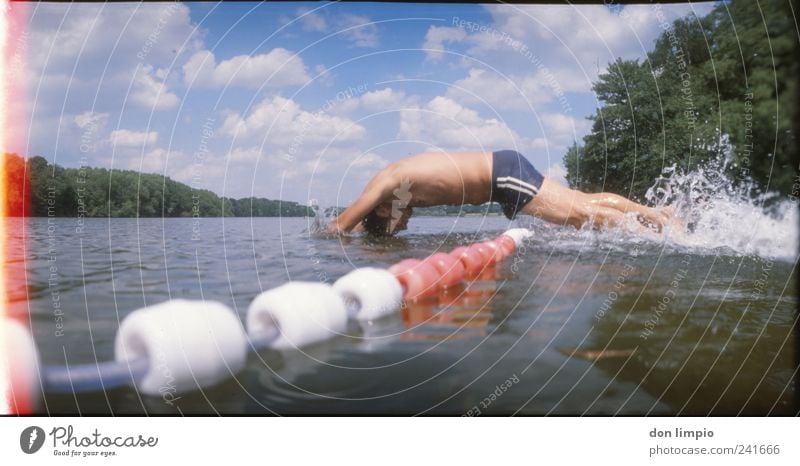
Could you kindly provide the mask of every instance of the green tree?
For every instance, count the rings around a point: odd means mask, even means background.
[[[581,146],[570,147],[564,157],[568,182],[578,189],[615,192],[639,200],[665,167],[674,165],[687,170],[713,159],[726,158],[731,177],[736,182],[753,180],[764,189],[789,194],[797,165],[793,150],[796,137],[790,127],[796,106],[798,62],[794,56],[796,41],[792,16],[785,1],[769,0],[760,3],[735,0],[716,6],[710,14],[702,18],[689,17],[678,19],[658,37],[644,62],[616,60],[592,87],[602,105],[590,118],[593,127]]]

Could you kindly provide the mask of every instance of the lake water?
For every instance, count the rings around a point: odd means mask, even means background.
[[[51,414],[88,413],[257,413],[636,414],[778,414],[795,412],[794,322],[798,296],[792,271],[798,255],[792,243],[766,243],[756,253],[636,237],[617,232],[600,233],[553,227],[536,222],[536,236],[488,277],[430,302],[409,305],[402,313],[362,327],[352,323],[346,335],[299,351],[251,353],[245,371],[217,386],[171,400],[141,395],[129,388],[99,392],[46,396],[41,411]],[[269,218],[200,219],[87,219],[80,229],[76,219],[11,219],[7,227],[20,247],[8,259],[13,281],[11,313],[22,320],[29,314],[44,365],[80,364],[113,359],[113,339],[121,319],[138,308],[176,298],[218,300],[234,308],[241,317],[256,294],[291,280],[332,281],[358,266],[386,267],[398,261],[492,237],[513,225],[502,217],[412,218],[410,229],[394,239],[375,240],[361,237],[326,239],[309,236],[309,220]],[[55,299],[64,316],[56,315]]]

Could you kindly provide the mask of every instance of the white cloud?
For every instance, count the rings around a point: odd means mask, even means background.
[[[164,80],[154,75],[137,77],[135,70],[140,67],[162,70],[169,69],[173,62],[180,63],[202,46],[201,33],[192,22],[189,7],[179,3],[62,4],[44,3],[29,9],[27,5],[12,4],[11,9],[24,9],[26,35],[20,38],[24,43],[24,71],[29,91],[27,99],[32,114],[30,127],[25,129],[31,136],[31,144],[22,150],[30,154],[42,152],[53,146],[58,123],[64,115],[78,115],[88,112],[116,115],[127,98],[136,106],[147,105],[160,110],[174,105],[176,96],[164,87],[160,100],[152,93],[154,80],[159,87]],[[60,132],[62,144],[80,148],[84,130],[69,134]],[[67,165],[74,164],[79,153],[76,149],[57,162]],[[81,123],[69,117],[68,125]],[[89,163],[95,163],[100,154],[95,154]],[[102,136],[106,144],[108,135],[104,132]],[[131,79],[138,79],[131,87]]]
[[[427,31],[422,48],[425,49],[426,59],[433,62],[439,61],[443,56],[442,50],[445,50],[445,42],[458,42],[467,38],[466,32],[461,28],[453,27],[431,26]]]
[[[322,15],[307,8],[298,8],[297,13],[301,24],[304,31],[313,32],[324,32],[329,28],[326,20]]]
[[[417,96],[408,96],[405,92],[387,87],[373,91],[366,92],[358,96],[354,96],[347,98],[338,98],[328,101],[331,103],[325,109],[334,115],[348,115],[359,109],[369,112],[376,112],[394,111],[413,106],[415,106],[419,100]]]
[[[581,119],[579,120],[571,116],[559,113],[550,113],[542,115],[542,122],[546,132],[546,136],[560,144],[570,145],[576,138],[580,138],[588,131],[590,124],[589,120]]]
[[[165,83],[166,75],[166,70],[162,69],[155,69],[151,65],[147,65],[142,68],[135,78],[133,88],[130,95],[130,101],[135,104],[146,109],[157,110],[168,110],[176,108],[180,102],[179,96],[169,91]]]
[[[527,75],[503,75],[493,71],[477,68],[469,69],[468,77],[455,81],[448,90],[446,95],[460,102],[469,103],[480,103],[488,105],[499,110],[508,110],[535,111],[539,105],[557,100],[561,101],[562,107],[570,105],[564,93],[582,90],[591,84],[578,76],[561,73],[557,75],[548,69],[542,69]]]
[[[370,169],[376,171],[385,167],[389,164],[384,158],[374,153],[363,153],[356,156],[351,163],[351,167],[357,168],[361,170],[366,169]]]
[[[110,142],[115,146],[128,147],[141,147],[145,145],[151,145],[156,143],[158,139],[158,133],[154,131],[143,132],[124,129],[111,131],[109,138]]]
[[[362,153],[356,151],[336,149],[329,151],[320,151],[312,158],[303,162],[299,165],[288,171],[289,176],[295,178],[301,176],[315,174],[333,175],[332,179],[356,178],[360,181],[368,181],[378,171],[389,164],[385,159],[374,153]]]
[[[566,177],[567,173],[565,168],[561,164],[557,163],[552,165],[545,171],[544,175],[554,181],[566,186],[568,185]]]
[[[379,33],[377,25],[367,16],[348,13],[329,14],[321,9],[311,10],[307,8],[299,8],[297,12],[302,29],[308,32],[314,32],[333,33],[351,42],[354,46],[364,48],[373,48],[379,46]]]
[[[503,122],[494,118],[482,119],[475,110],[464,107],[450,98],[439,96],[431,100],[423,107],[402,110],[398,138],[422,142],[447,150],[494,150],[498,147],[519,148],[526,147],[530,141],[519,136]]]
[[[171,62],[177,54],[193,51],[200,47],[200,32],[192,25],[189,7],[181,3],[99,4],[88,3],[67,5],[42,3],[34,9],[26,9],[30,12],[28,26],[29,37],[26,58],[28,68],[37,78],[46,68],[48,73],[63,71],[71,73],[77,60],[80,65],[77,70],[79,77],[99,77],[107,62],[112,70],[123,64],[131,71],[143,58],[149,63],[165,65]]]
[[[381,112],[397,110],[416,106],[419,99],[416,95],[408,96],[405,92],[387,87],[375,91],[367,92],[357,99],[359,106],[363,109],[369,112]]]
[[[343,35],[353,43],[356,47],[373,48],[379,44],[378,29],[367,16],[351,14],[342,14],[334,17],[336,27],[340,30]]]
[[[534,72],[546,72],[555,77],[565,90],[590,92],[592,81],[605,69],[607,64],[619,57],[626,59],[643,58],[653,45],[655,38],[663,32],[662,21],[669,23],[678,18],[694,12],[700,17],[712,9],[714,4],[661,5],[659,11],[653,5],[626,5],[619,14],[603,5],[490,5],[485,6],[493,21],[480,25],[487,32],[469,32],[465,29],[433,26],[428,29],[425,46],[440,50],[446,41],[451,47],[460,46],[468,58],[454,61],[462,66],[475,67],[477,61],[483,61],[509,73],[519,73],[527,68]],[[426,53],[427,59],[441,59],[442,53]]]
[[[356,110],[361,107],[361,102],[359,98],[346,98],[341,100],[337,99],[335,100],[331,100],[329,104],[326,107],[326,111],[332,114],[341,116],[350,114]]]
[[[604,68],[606,63],[612,61],[618,57],[629,58],[644,57],[663,30],[660,26],[659,14],[663,15],[663,21],[669,22],[696,11],[700,16],[710,11],[714,5],[707,3],[698,5],[671,5],[659,6],[661,13],[652,5],[627,5],[619,14],[602,5],[576,7],[559,5],[541,6],[524,6],[519,9],[522,13],[489,7],[495,20],[511,34],[530,44],[545,41],[549,46],[548,54],[567,53],[590,73],[596,73],[598,66]]]
[[[211,158],[201,169],[201,177],[206,183],[206,188],[235,197],[256,196],[299,200],[305,202],[310,198],[318,198],[324,206],[341,205],[350,201],[361,192],[366,182],[388,163],[382,156],[371,152],[365,153],[354,147],[318,146],[306,150],[302,157],[289,162],[284,158],[285,152],[277,147],[244,146],[231,149],[226,158]],[[227,185],[220,174],[227,170]],[[342,197],[343,201],[335,201],[336,193]]]
[[[243,162],[248,163],[252,163],[257,161],[261,157],[262,153],[261,149],[258,147],[249,147],[245,148],[237,147],[232,150],[228,153],[228,158],[231,162],[236,163]]]
[[[181,167],[184,163],[186,158],[184,153],[180,151],[171,151],[161,148],[156,148],[144,154],[142,158],[131,158],[131,165],[129,168],[144,172],[165,174],[170,177],[170,167],[174,172],[175,167]]]
[[[304,110],[295,101],[279,96],[275,96],[263,100],[254,107],[246,117],[234,112],[226,116],[221,129],[221,133],[239,139],[262,141],[287,148],[295,148],[296,152],[305,153],[310,145],[334,143],[340,144],[361,139],[365,134],[365,128],[348,119],[321,112],[312,113]]]
[[[240,55],[224,61],[217,64],[214,54],[207,50],[200,51],[194,54],[183,67],[184,73],[184,79],[187,86],[215,87],[236,86],[251,88],[292,86],[305,84],[311,79],[308,74],[306,65],[300,57],[283,48],[276,48],[267,53],[253,56],[247,55]]]
[[[466,78],[455,81],[447,92],[446,96],[465,103],[483,103],[499,110],[535,110],[537,105],[551,101],[555,96],[554,91],[538,76],[504,76],[487,70],[472,68]]]
[[[333,84],[334,80],[333,74],[330,71],[325,65],[321,64],[316,64],[314,67],[314,71],[316,74],[313,78],[316,82],[326,86],[330,86]]]
[[[108,113],[88,111],[75,116],[73,120],[78,127],[82,129],[86,128],[96,132],[104,127],[108,121],[109,117]]]
[[[417,100],[413,97],[409,97],[402,91],[398,91],[387,87],[380,90],[368,92],[362,95],[359,100],[362,107],[366,110],[376,112],[401,109],[411,105]]]
[[[549,152],[552,148],[552,143],[549,142],[547,138],[543,137],[537,137],[530,142],[529,146],[533,151],[542,152]]]
[[[292,185],[301,189],[310,197],[318,199],[321,205],[346,205],[355,200],[369,180],[379,171],[388,165],[388,161],[378,154],[343,148],[333,148],[318,153],[311,159],[301,164],[294,164],[288,167],[285,172]]]

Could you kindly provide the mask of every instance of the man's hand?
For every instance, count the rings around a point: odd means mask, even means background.
[[[343,233],[338,225],[337,219],[333,219],[332,221],[327,224],[323,231],[324,234],[334,236],[338,236]]]
[[[323,234],[330,236],[339,236],[344,235],[348,233],[360,233],[364,232],[364,226],[359,222],[358,224],[348,231],[346,231],[340,228],[337,221],[339,219],[337,218],[329,222],[322,231]]]

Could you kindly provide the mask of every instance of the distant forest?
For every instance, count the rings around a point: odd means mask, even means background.
[[[313,211],[308,207],[295,202],[273,200],[255,197],[239,199],[221,197],[208,190],[196,189],[162,175],[138,172],[130,170],[113,170],[92,167],[70,168],[49,164],[47,160],[39,156],[32,157],[27,161],[16,154],[6,154],[6,171],[9,182],[9,215],[41,217],[46,216],[67,217],[81,215],[88,217],[264,217],[301,217],[313,215]],[[22,194],[27,162],[28,203]]]
[[[208,190],[194,188],[159,174],[142,173],[131,170],[113,170],[92,167],[68,168],[51,164],[42,156],[35,156],[27,160],[15,154],[5,154],[7,184],[7,211],[9,216],[54,217],[161,217],[299,217],[314,216],[314,211],[311,207],[294,202],[252,197],[237,199],[222,197]],[[414,215],[425,216],[481,215],[498,215],[502,212],[497,204],[477,206],[442,206],[414,209]],[[326,208],[327,215],[341,211],[342,207]]]

